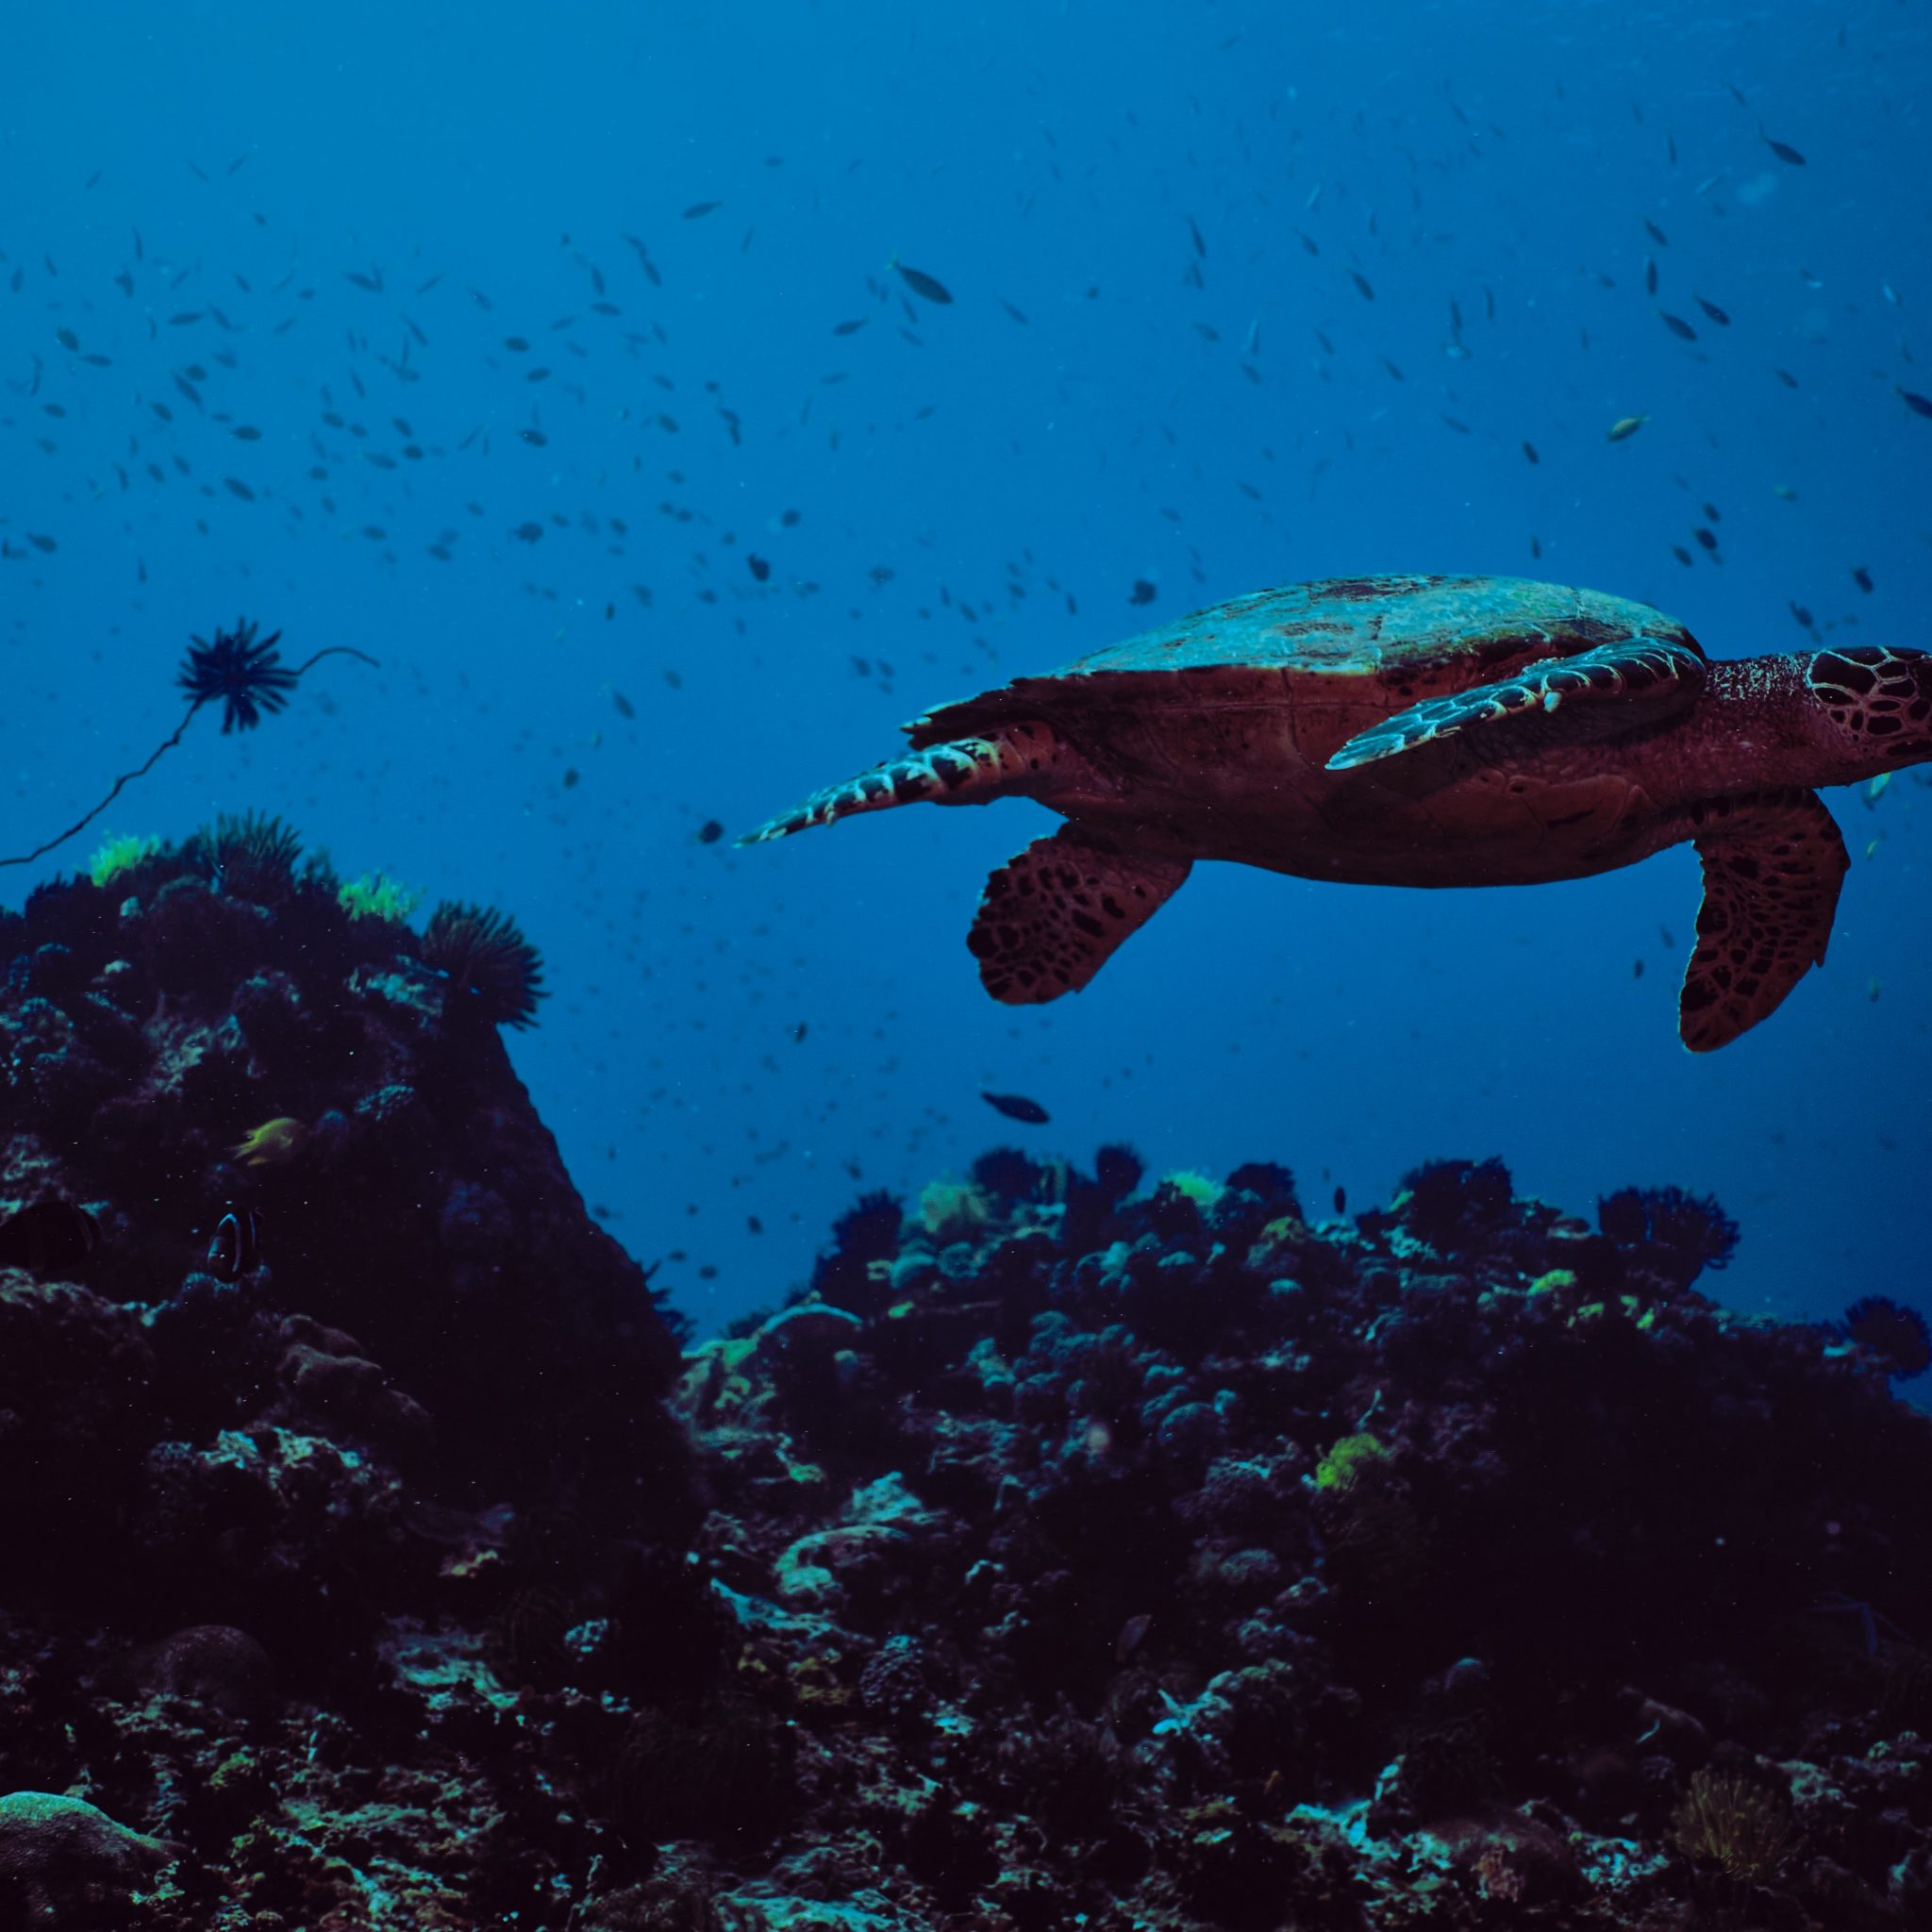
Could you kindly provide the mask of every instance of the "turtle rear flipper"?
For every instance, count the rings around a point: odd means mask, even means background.
[[[1697,922],[1697,941],[1680,994],[1680,1033],[1687,1048],[1702,1053],[1723,1046],[1772,1013],[1812,965],[1824,963],[1847,857],[1839,828],[1816,793],[1792,790],[1715,801],[1694,809],[1694,842],[1703,863],[1704,893]]]
[[[984,737],[967,737],[931,744],[885,761],[847,780],[816,792],[796,807],[737,840],[741,846],[771,841],[856,814],[924,800],[944,804],[980,804],[1009,793],[1036,791],[1039,777],[1078,761],[1046,725],[1031,722],[1012,724]]]
[[[1703,691],[1707,665],[1700,652],[1685,644],[1638,637],[1569,657],[1537,659],[1507,678],[1411,706],[1352,738],[1326,760],[1326,769],[1337,772],[1366,764],[1489,724],[1528,714],[1563,712],[1571,736],[1607,738],[1686,708]]]
[[[1125,939],[1141,927],[1187,879],[1191,861],[1112,849],[1070,825],[1035,841],[990,875],[967,944],[979,961],[981,981],[993,997],[1010,1005],[1044,1003],[1085,987]]]

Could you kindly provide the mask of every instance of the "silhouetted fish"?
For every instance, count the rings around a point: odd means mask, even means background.
[[[244,1208],[230,1209],[223,1216],[210,1241],[207,1258],[208,1270],[222,1280],[233,1283],[258,1264],[259,1225],[255,1209]]]
[[[937,305],[950,305],[954,299],[949,291],[934,277],[921,271],[894,261],[893,265],[913,292]]]
[[[1037,1102],[1025,1096],[982,1091],[981,1098],[1002,1116],[1028,1124],[1045,1124],[1051,1120],[1047,1110]]]

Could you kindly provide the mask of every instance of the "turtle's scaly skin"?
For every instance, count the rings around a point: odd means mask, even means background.
[[[1573,588],[1487,577],[1383,576],[1293,585],[1232,601],[1083,658],[927,714],[908,727],[911,751],[815,797],[749,836],[745,843],[916,799],[966,804],[1022,794],[1050,806],[1069,823],[993,873],[969,941],[990,991],[1006,1002],[1040,1002],[1081,987],[1206,858],[1314,878],[1385,885],[1530,884],[1598,874],[1691,840],[1705,861],[1706,897],[1679,1014],[1685,1041],[1698,1051],[1721,1045],[1769,1013],[1824,950],[1846,858],[1834,824],[1809,787],[1857,781],[1932,756],[1932,660],[1919,651],[1868,647],[1712,663],[1684,626],[1641,604]]]

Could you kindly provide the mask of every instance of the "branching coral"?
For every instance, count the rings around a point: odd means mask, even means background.
[[[974,1183],[948,1179],[930,1182],[921,1194],[920,1214],[928,1234],[942,1246],[962,1241],[975,1241],[991,1222],[995,1204],[984,1189]]]
[[[1365,1432],[1349,1435],[1339,1440],[1322,1459],[1314,1475],[1317,1490],[1342,1491],[1352,1489],[1369,1466],[1386,1462],[1389,1454],[1377,1438]]]
[[[380,873],[372,873],[340,884],[335,891],[338,903],[355,919],[371,918],[397,923],[407,922],[420,902],[422,892]]]
[[[433,912],[422,938],[423,961],[448,980],[452,1009],[471,1012],[492,1024],[526,1027],[535,1024],[536,1002],[543,997],[541,957],[511,918],[498,910],[458,902],[441,902]]]
[[[1608,1239],[1624,1249],[1647,1244],[1658,1258],[1669,1258],[1670,1272],[1687,1287],[1703,1268],[1724,1269],[1733,1255],[1740,1236],[1739,1224],[1726,1215],[1713,1197],[1694,1195],[1674,1186],[1657,1189],[1626,1188],[1599,1200],[1598,1224]]]
[[[1775,1874],[1791,1845],[1792,1828],[1790,1806],[1779,1794],[1738,1772],[1707,1768],[1695,1773],[1672,1822],[1678,1847],[1690,1857],[1714,1861],[1730,1878],[1759,1885]]]
[[[889,1191],[877,1190],[862,1193],[854,1205],[834,1222],[832,1231],[838,1253],[860,1263],[891,1258],[897,1251],[904,1208],[899,1199]]]
[[[1886,1296],[1864,1296],[1853,1302],[1845,1311],[1845,1330],[1848,1338],[1878,1357],[1890,1375],[1903,1379],[1917,1376],[1932,1365],[1932,1329],[1921,1312]]]
[[[159,850],[160,841],[155,836],[124,836],[106,840],[89,861],[88,875],[94,886],[104,888]]]
[[[1514,1184],[1506,1164],[1494,1157],[1482,1161],[1444,1160],[1427,1162],[1403,1175],[1394,1206],[1411,1233],[1440,1253],[1452,1253],[1476,1234],[1507,1217],[1511,1205]]]
[[[1140,1183],[1144,1174],[1144,1162],[1135,1150],[1124,1143],[1105,1143],[1096,1152],[1094,1162],[1094,1180],[1108,1205],[1113,1205],[1128,1196]]]

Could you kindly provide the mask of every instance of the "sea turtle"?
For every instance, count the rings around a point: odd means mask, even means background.
[[[1690,840],[1704,863],[1696,944],[1680,997],[1680,1033],[1693,1052],[1720,1047],[1769,1014],[1825,951],[1847,855],[1837,826],[1811,787],[1853,783],[1932,757],[1932,653],[1866,643],[1713,662],[1684,625],[1641,604],[1574,588],[1489,576],[1377,575],[1287,586],[1235,599],[1073,662],[930,712],[908,726],[911,751],[814,796],[741,841],[754,843],[862,812],[922,800],[972,805],[1012,794],[1040,800],[1069,822],[991,873],[969,941],[989,992],[1008,1004],[1040,1003],[1081,988],[1185,880],[1195,859],[1224,859],[1315,879],[1410,887],[1532,884],[1603,873]]]

